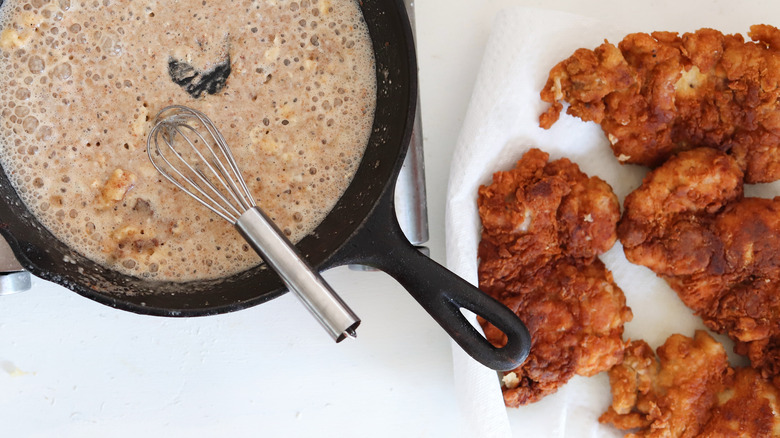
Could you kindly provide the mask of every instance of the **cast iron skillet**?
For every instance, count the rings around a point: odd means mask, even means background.
[[[465,351],[488,367],[499,370],[508,370],[519,366],[527,356],[530,346],[530,335],[520,319],[509,309],[420,253],[405,237],[397,223],[393,202],[393,187],[411,136],[417,97],[416,59],[410,25],[401,0],[365,0],[359,2],[371,34],[375,54],[378,91],[375,120],[367,149],[353,181],[335,207],[313,233],[305,237],[297,246],[312,266],[322,271],[343,264],[362,264],[380,269],[394,277],[436,320]],[[20,263],[34,275],[64,286],[88,298],[119,309],[150,315],[183,317],[210,315],[234,311],[260,304],[287,292],[278,276],[263,265],[227,279],[184,283],[163,282],[129,277],[107,269],[74,252],[58,240],[29,213],[10,184],[6,174],[0,171],[0,232],[8,241]],[[463,317],[461,307],[484,317],[507,335],[508,341],[503,348],[495,348]]]

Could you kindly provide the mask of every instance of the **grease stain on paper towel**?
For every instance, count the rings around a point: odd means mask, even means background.
[[[35,375],[35,372],[26,372],[18,368],[16,365],[9,361],[2,361],[0,364],[0,368],[12,377],[18,377],[26,375]]]

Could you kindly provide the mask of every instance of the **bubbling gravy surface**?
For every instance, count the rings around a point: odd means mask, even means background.
[[[30,211],[59,239],[89,258],[126,274],[163,280],[183,281],[229,276],[261,262],[233,227],[164,181],[148,161],[145,149],[152,118],[163,107],[174,103],[190,106],[206,113],[223,132],[259,205],[294,242],[318,226],[350,183],[366,147],[373,120],[376,90],[373,53],[369,34],[355,0],[160,0],[128,1],[106,0],[6,0],[0,8],[0,163]],[[223,87],[194,96],[172,79],[171,61],[187,66],[186,73],[204,76],[229,62],[230,70]]]

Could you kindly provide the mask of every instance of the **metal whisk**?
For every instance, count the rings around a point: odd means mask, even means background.
[[[157,115],[147,140],[147,150],[149,158],[156,169],[169,181],[209,209],[235,226],[247,241],[280,276],[289,289],[294,292],[307,308],[338,343],[346,337],[356,337],[355,329],[361,321],[337,295],[317,272],[312,269],[273,223],[257,206],[224,138],[210,119],[201,112],[184,106],[174,105],[162,109]]]

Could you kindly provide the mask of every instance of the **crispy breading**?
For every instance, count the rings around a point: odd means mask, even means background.
[[[644,340],[632,341],[621,364],[617,365],[609,372],[613,398],[612,406],[598,420],[624,430],[636,429],[628,437],[697,437],[702,427],[709,419],[710,411],[717,401],[717,395],[723,390],[730,371],[727,356],[723,347],[704,331],[697,331],[693,339],[677,334],[671,336],[658,350],[658,359]]]
[[[497,296],[523,319],[531,334],[532,344],[529,356],[525,363],[511,372],[516,382],[504,385],[503,392],[506,405],[514,407],[534,402],[554,392],[574,375],[591,376],[608,369],[621,360],[624,346],[622,335],[624,323],[632,318],[630,311],[626,306],[624,295],[600,260],[596,259],[590,263],[580,263],[568,258],[560,258],[538,270],[536,275],[522,280],[514,279],[504,283],[505,289],[486,289],[491,295]],[[506,337],[494,327],[483,322],[487,338],[496,345],[504,345]]]
[[[627,36],[616,46],[607,42],[593,50],[579,49],[570,57],[552,68],[540,98],[553,105],[540,118],[540,125],[547,129],[557,120],[565,102],[570,106],[566,112],[587,121],[599,123],[611,143],[615,156],[622,162],[658,166],[676,152],[702,146],[726,151],[734,156],[750,183],[780,180],[780,49],[780,30],[769,25],[754,25],[748,34],[754,41],[746,43],[740,34],[726,35],[710,28],[680,35],[670,32],[636,33]]]
[[[529,357],[523,365],[505,374],[503,392],[507,406],[517,406],[533,402],[555,391],[575,374],[589,376],[608,369],[620,360],[624,346],[622,339],[623,324],[632,317],[622,292],[597,256],[610,248],[616,240],[616,224],[619,217],[619,204],[609,185],[595,177],[590,178],[579,170],[578,166],[565,158],[548,163],[549,155],[533,148],[523,156],[514,169],[494,174],[492,185],[479,187],[478,205],[483,227],[479,251],[479,282],[482,289],[508,306],[523,319],[531,334],[532,345]],[[488,340],[499,346],[506,342],[505,335],[480,318]]]
[[[613,402],[599,420],[623,430],[631,430],[627,437],[718,437],[767,438],[780,434],[779,389],[752,368],[730,368],[724,347],[703,330],[695,332],[694,339],[678,334],[673,335],[657,350],[657,358],[647,343],[641,340],[632,341],[626,349],[623,361],[609,371]]]
[[[727,335],[736,341],[735,352],[749,356],[751,364],[767,377],[780,375],[780,235],[780,199],[744,198],[740,170],[732,157],[712,149],[702,148],[680,153],[647,175],[641,186],[625,198],[623,216],[618,226],[618,234],[628,261],[648,267],[666,280],[685,304],[696,312],[710,329]]]

